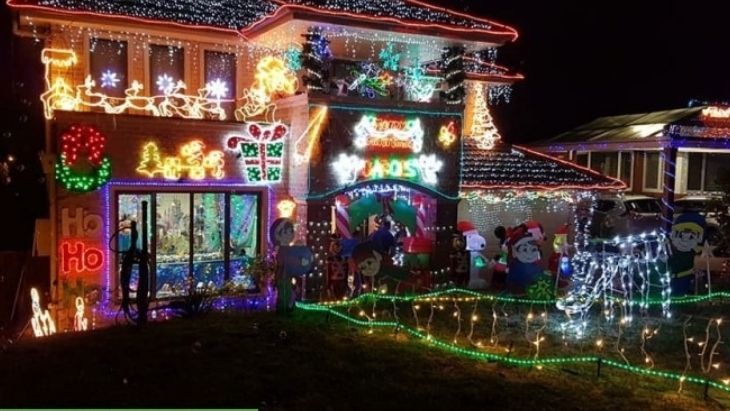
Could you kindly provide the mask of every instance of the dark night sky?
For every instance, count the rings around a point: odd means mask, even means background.
[[[459,8],[515,27],[521,33],[518,40],[501,48],[499,60],[525,74],[526,79],[516,86],[511,103],[495,109],[496,121],[507,141],[526,142],[547,138],[600,116],[633,113],[682,107],[692,98],[704,100],[730,100],[730,34],[727,30],[730,1],[711,0],[707,1],[652,0],[576,1],[474,0],[440,3],[453,8]]]

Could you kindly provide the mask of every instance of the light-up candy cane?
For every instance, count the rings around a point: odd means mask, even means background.
[[[33,316],[31,319],[31,323],[35,337],[40,337],[52,335],[56,333],[56,329],[55,324],[48,311],[41,308],[39,294],[36,288],[31,288],[30,292],[32,301],[32,308]]]
[[[85,310],[85,306],[83,297],[77,297],[75,301],[76,313],[74,317],[74,331],[86,331],[88,328],[88,319],[84,318]]]
[[[341,238],[346,239],[352,238],[352,234],[350,231],[350,218],[347,206],[349,205],[349,199],[346,195],[337,196],[335,203],[335,222],[337,232],[340,234]]]

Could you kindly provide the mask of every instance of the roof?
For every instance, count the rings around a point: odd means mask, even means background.
[[[536,143],[536,145],[560,143],[587,142],[603,142],[622,141],[636,139],[644,139],[661,136],[667,125],[699,114],[705,106],[635,114],[601,117],[544,141]]]
[[[522,189],[545,190],[577,189],[594,190],[621,190],[626,188],[625,184],[619,180],[605,176],[595,171],[549,156],[518,146],[502,145],[489,150],[479,148],[476,143],[470,140],[465,140],[462,166],[461,189]]]
[[[247,29],[288,12],[298,11],[345,18],[357,18],[389,23],[412,28],[433,28],[472,37],[475,33],[488,34],[514,41],[518,35],[516,30],[508,26],[464,13],[432,5],[416,0],[366,0],[353,4],[352,0],[179,0],[171,1],[149,0],[6,0],[9,6],[20,9],[34,9],[43,11],[124,18],[146,22],[168,23],[192,27],[243,32]]]

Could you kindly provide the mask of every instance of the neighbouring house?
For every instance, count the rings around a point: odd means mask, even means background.
[[[662,198],[666,205],[665,216],[671,221],[674,199],[691,195],[713,195],[722,190],[716,178],[726,170],[730,170],[730,107],[723,105],[702,104],[679,109],[615,116],[602,117],[546,140],[533,144],[534,148],[545,153],[565,159],[623,181],[631,192]]]

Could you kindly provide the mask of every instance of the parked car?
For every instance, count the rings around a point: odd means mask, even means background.
[[[662,210],[660,201],[649,196],[631,195],[626,195],[622,197],[604,197],[597,199],[591,227],[591,232],[594,237],[608,238],[638,234],[655,231],[661,229],[661,220]]]
[[[728,216],[728,208],[719,197],[707,196],[688,196],[675,201],[675,215],[687,212],[696,212],[704,216],[706,220],[705,236],[711,246],[718,245],[722,240],[722,236],[720,228],[720,219],[724,216]]]

